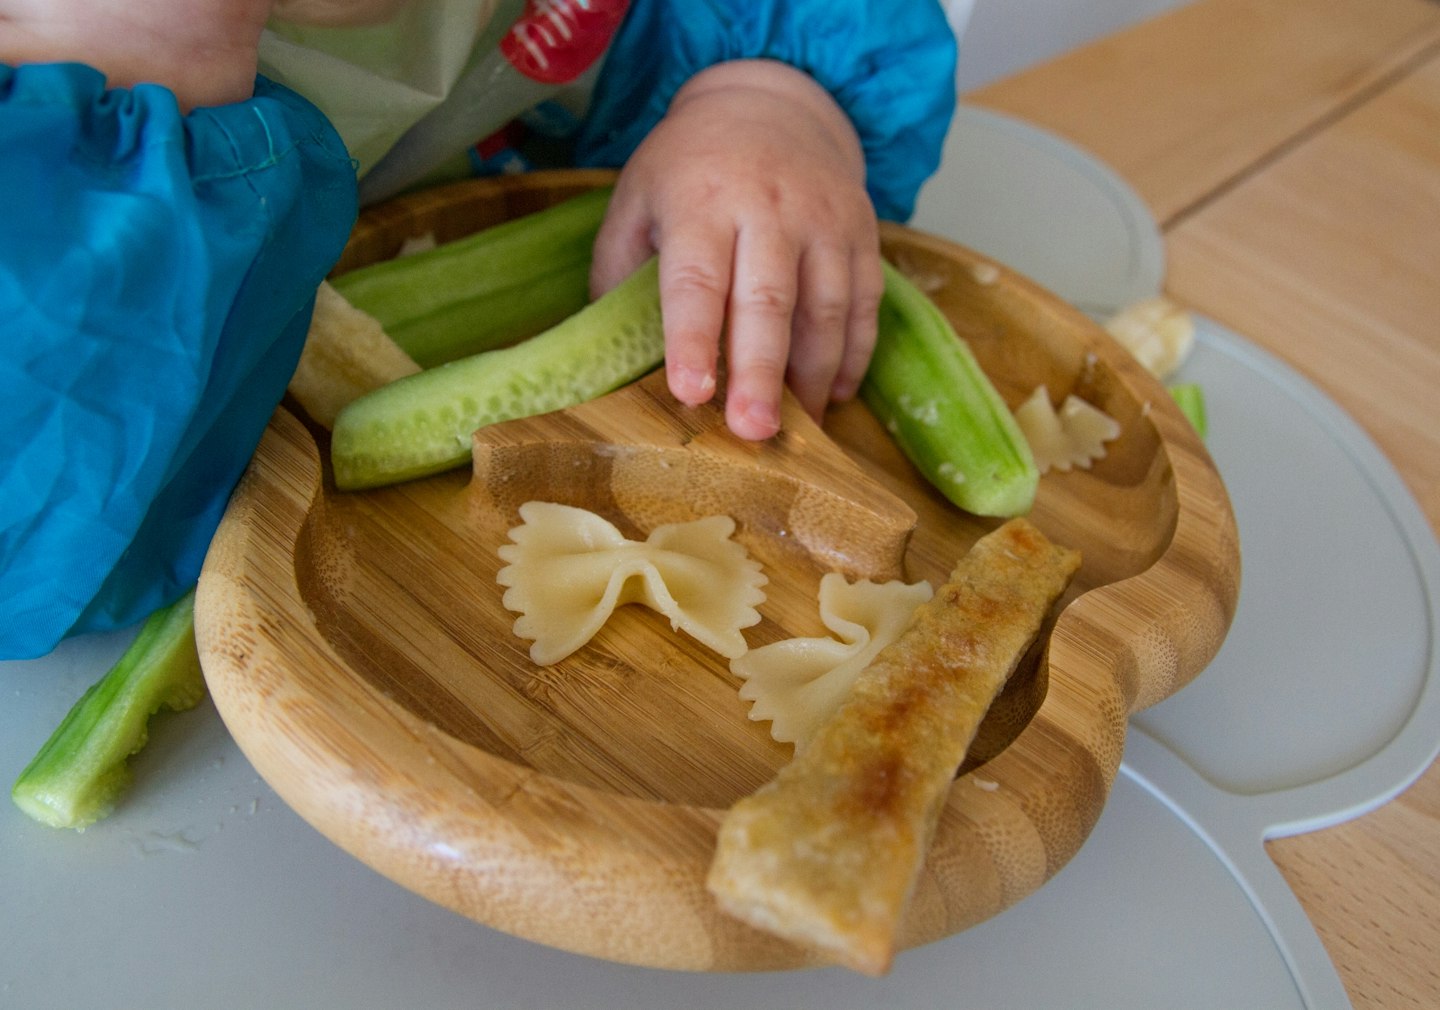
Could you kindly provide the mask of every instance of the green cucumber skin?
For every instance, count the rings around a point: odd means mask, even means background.
[[[331,282],[347,301],[376,319],[396,343],[424,368],[505,345],[545,329],[581,309],[588,299],[588,274],[595,240],[612,192],[604,186],[532,214],[506,222],[422,252],[377,263],[339,275]]]
[[[1169,392],[1183,413],[1198,433],[1202,440],[1208,437],[1208,418],[1203,388],[1195,383],[1178,383],[1169,387]]]
[[[477,297],[447,305],[428,315],[393,324],[386,332],[422,368],[434,367],[483,351],[504,347],[548,329],[584,308],[589,300],[590,249],[586,249],[582,259],[563,261],[553,270],[526,276]]]
[[[116,664],[82,696],[16,780],[11,791],[12,799],[25,814],[51,827],[81,830],[108,814],[133,777],[125,760],[146,744],[149,717],[163,707],[179,711],[195,706],[205,694],[193,629],[194,589],[176,602],[153,613]]]
[[[383,486],[456,468],[470,461],[472,432],[492,423],[558,410],[590,400],[650,371],[663,360],[664,348],[660,309],[657,260],[652,258],[612,291],[549,330],[514,346],[482,353],[397,380],[351,402],[339,413],[332,432],[331,458],[336,486],[344,491]]]
[[[860,392],[863,400],[929,482],[956,506],[978,516],[1013,517],[1030,511],[1040,478],[1028,445],[1012,414],[968,348],[935,304],[889,263],[885,263],[885,293],[881,303],[876,350]]]

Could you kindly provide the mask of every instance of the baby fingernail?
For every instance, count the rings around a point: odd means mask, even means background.
[[[772,431],[778,431],[780,424],[780,417],[777,405],[761,401],[751,401],[744,409],[744,417],[758,428]]]
[[[709,399],[716,389],[716,378],[712,371],[677,364],[672,370],[671,378],[677,397],[687,402],[698,403]]]

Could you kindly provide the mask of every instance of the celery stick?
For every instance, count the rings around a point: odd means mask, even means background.
[[[604,186],[532,214],[517,218],[422,252],[369,265],[334,277],[332,284],[350,304],[374,317],[389,335],[417,364],[427,368],[485,350],[501,347],[550,327],[583,308],[588,300],[588,277],[594,243],[612,191]]]
[[[132,644],[105,676],[86,691],[17,779],[10,795],[23,812],[50,827],[82,829],[109,814],[133,777],[126,759],[143,747],[148,737],[148,718],[162,707],[178,711],[194,707],[206,694],[193,633],[194,589],[179,600],[149,616]]]
[[[485,352],[396,380],[349,403],[336,418],[330,453],[336,485],[345,490],[382,486],[455,468],[470,460],[472,432],[488,424],[557,410],[590,400],[648,372],[663,360],[664,349],[659,297],[657,260],[653,257],[626,280],[581,311],[543,333],[508,348]]]
[[[1040,477],[1028,445],[1011,412],[963,341],[937,306],[894,267],[885,262],[885,290],[880,309],[878,337],[873,359],[861,388],[861,397],[918,469],[950,502],[978,516],[1009,517],[1025,514],[1032,505]]]
[[[1194,383],[1178,383],[1169,387],[1169,391],[1184,415],[1186,416],[1203,440],[1208,434],[1208,421],[1204,396],[1202,387]]]

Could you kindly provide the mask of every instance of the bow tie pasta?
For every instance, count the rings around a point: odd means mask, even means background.
[[[1114,419],[1078,396],[1068,395],[1057,412],[1044,385],[1036,388],[1028,399],[1014,411],[1014,417],[1031,449],[1036,465],[1042,475],[1053,469],[1068,473],[1073,468],[1088,469],[1093,462],[1106,456],[1106,443],[1120,436],[1120,425]]]
[[[771,737],[780,742],[792,742],[799,750],[838,709],[859,674],[885,646],[897,639],[913,619],[917,608],[932,597],[933,589],[926,581],[908,585],[898,581],[879,583],[864,580],[851,584],[837,572],[821,577],[818,598],[821,621],[836,637],[792,638],[757,648],[731,661],[731,672],[745,680],[739,692],[742,699],[752,702],[750,719],[771,721]]]
[[[612,523],[585,509],[533,500],[519,507],[523,523],[508,532],[512,543],[500,546],[498,554],[507,564],[497,575],[506,608],[521,615],[512,626],[516,636],[531,640],[530,658],[539,665],[555,664],[589,642],[618,606],[639,602],[669,618],[673,626],[730,660],[743,654],[748,647],[740,630],[758,623],[766,576],[741,545],[730,539],[735,529],[734,519],[720,515],[656,527],[644,542],[627,540]]]

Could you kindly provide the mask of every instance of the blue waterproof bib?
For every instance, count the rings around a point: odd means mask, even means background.
[[[193,584],[225,504],[288,380],[304,339],[315,289],[342,249],[357,210],[353,167],[337,136],[312,105],[262,78],[251,101],[181,114],[170,91],[154,86],[109,91],[95,69],[68,65],[0,66],[0,424],[9,448],[0,472],[0,659],[45,654],[66,634],[131,625]]]

